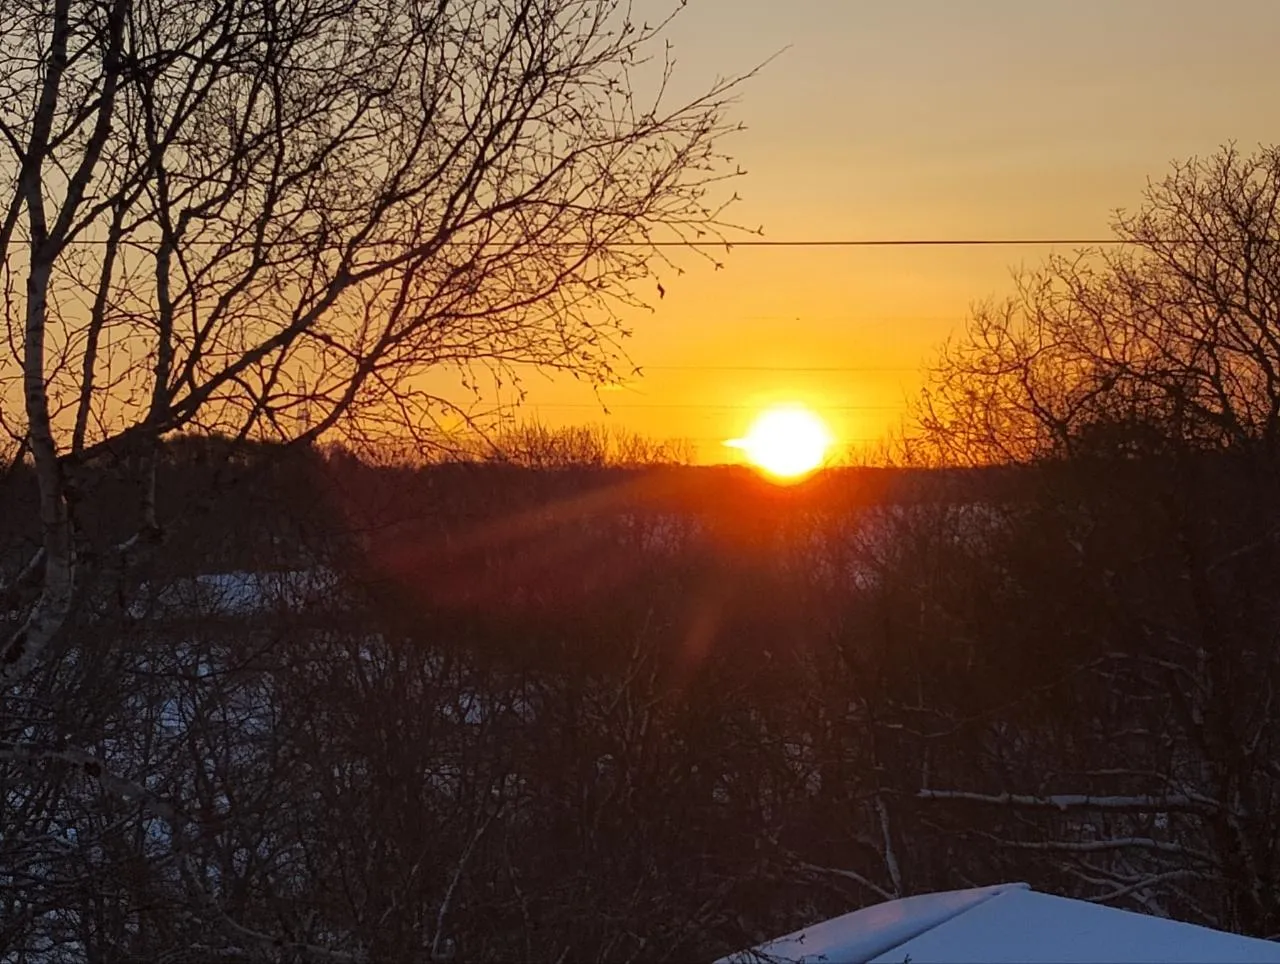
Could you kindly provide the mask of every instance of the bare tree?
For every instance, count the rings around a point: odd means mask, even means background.
[[[1168,177],[1149,186],[1137,213],[1118,212],[1114,225],[1119,247],[1050,258],[1042,268],[1022,274],[1013,298],[977,307],[965,332],[944,349],[919,404],[920,442],[953,462],[1022,461],[1045,455],[1067,455],[1107,445],[1135,450],[1178,447],[1274,451],[1280,429],[1280,159],[1280,148],[1270,147],[1247,157],[1228,147],[1215,156],[1176,165]]]
[[[324,435],[367,441],[400,432],[427,444],[442,420],[468,417],[466,399],[433,393],[423,375],[446,366],[472,387],[481,374],[516,380],[522,365],[558,369],[598,382],[613,375],[627,311],[655,259],[653,243],[722,237],[719,182],[737,173],[718,146],[734,81],[717,82],[704,96],[671,106],[666,91],[673,64],[660,39],[668,22],[638,23],[620,0],[363,0],[16,0],[0,21],[0,272],[8,350],[0,362],[0,422],[39,484],[40,549],[6,586],[0,681],[6,783],[23,805],[50,793],[43,815],[32,811],[27,842],[50,838],[57,800],[72,801],[66,768],[167,824],[173,884],[244,947],[276,940],[209,908],[204,880],[180,848],[194,826],[180,806],[157,795],[139,759],[117,759],[130,778],[93,753],[95,717],[76,695],[128,686],[112,659],[119,637],[71,630],[103,615],[104,580],[117,584],[174,519],[159,513],[155,463],[164,440],[180,432],[305,443]],[[94,529],[84,521],[94,500],[111,498],[112,524]],[[57,846],[42,844],[29,866],[58,864]]]
[[[625,466],[629,467],[686,464],[692,462],[692,446],[682,440],[660,440],[603,425],[570,426],[555,428],[536,421],[508,425],[492,435],[479,454],[493,460],[532,468]]]
[[[431,395],[420,379],[430,366],[544,366],[608,378],[624,306],[649,268],[653,242],[716,231],[717,215],[705,193],[727,171],[715,149],[729,82],[687,105],[667,109],[661,94],[671,65],[642,66],[662,27],[633,23],[625,7],[609,0],[506,0],[375,5],[349,0],[318,5],[220,0],[183,5],[57,0],[19,4],[5,21],[3,70],[6,213],[0,234],[12,358],[3,377],[9,392],[22,391],[25,420],[9,429],[29,446],[41,482],[44,580],[40,602],[4,652],[6,681],[27,673],[69,610],[76,565],[68,493],[81,488],[94,455],[147,452],[163,435],[182,429],[307,440],[339,427],[365,436],[388,426],[422,429],[454,402]],[[633,95],[628,78],[647,71],[656,92],[651,102]],[[155,529],[151,497],[143,493],[140,530]]]
[[[945,349],[920,405],[920,443],[931,453],[958,463],[1040,463],[1039,489],[1026,505],[1002,513],[1027,545],[1006,544],[1005,574],[985,598],[1003,600],[1014,585],[1023,597],[1063,607],[1049,620],[1032,615],[1020,638],[1041,641],[1046,666],[1065,658],[1063,678],[1045,688],[1095,725],[1061,725],[1004,712],[998,726],[969,730],[981,764],[963,781],[926,785],[920,799],[950,806],[1004,811],[983,824],[994,843],[1051,861],[1098,899],[1131,899],[1161,913],[1170,907],[1224,926],[1272,937],[1280,920],[1271,874],[1279,855],[1273,805],[1276,773],[1262,762],[1278,735],[1270,709],[1280,674],[1274,644],[1280,588],[1280,503],[1276,502],[1280,400],[1280,148],[1245,156],[1228,147],[1212,158],[1176,165],[1169,176],[1148,188],[1142,208],[1115,219],[1120,248],[1051,259],[1042,269],[1023,276],[1011,301],[977,309],[965,334]],[[1027,618],[1020,606],[1007,604],[1006,621]],[[1035,583],[1036,571],[1056,578]]]

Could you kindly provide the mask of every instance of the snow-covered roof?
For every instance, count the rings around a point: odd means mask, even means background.
[[[1280,944],[1086,902],[1033,892],[1025,883],[923,895],[879,904],[823,922],[723,959],[716,964],[970,964],[975,961],[1015,964],[1195,964],[1208,961],[1237,964],[1280,963]]]

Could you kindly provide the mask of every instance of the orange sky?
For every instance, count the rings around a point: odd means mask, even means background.
[[[755,65],[786,45],[790,48],[743,90],[737,116],[749,127],[728,146],[749,173],[740,183],[736,221],[764,225],[767,238],[1107,236],[1111,210],[1136,204],[1147,176],[1161,176],[1172,158],[1209,153],[1233,138],[1244,149],[1280,140],[1280,84],[1274,47],[1280,35],[1280,0],[775,0],[692,0],[673,28],[680,94]],[[741,434],[761,404],[777,400],[809,402],[846,442],[877,438],[901,417],[903,398],[919,386],[919,365],[963,319],[970,302],[1007,291],[1010,267],[1039,260],[1047,249],[990,248],[822,249],[738,248],[718,273],[690,261],[688,274],[662,279],[668,293],[652,315],[637,316],[629,353],[647,372],[634,386],[605,394],[613,414],[606,417],[586,386],[532,376],[527,412],[551,424],[599,422],[658,436],[694,438],[703,461],[733,461],[739,453],[718,443]],[[634,0],[639,15],[668,8],[668,0]]]

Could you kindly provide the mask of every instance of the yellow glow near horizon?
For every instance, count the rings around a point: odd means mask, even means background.
[[[746,126],[723,143],[749,175],[712,191],[716,203],[739,190],[744,199],[724,214],[733,223],[764,227],[768,241],[1109,238],[1115,208],[1139,209],[1147,178],[1162,179],[1174,160],[1210,155],[1226,140],[1247,148],[1278,140],[1280,98],[1256,96],[1274,85],[1274,38],[1280,34],[1280,4],[1274,0],[1162,0],[1160,4],[921,0],[912,3],[778,2],[774,0],[698,0],[673,20],[673,105],[702,95],[710,84],[767,60],[770,64],[743,87],[728,116]],[[802,399],[827,417],[837,443],[871,447],[900,431],[941,345],[963,329],[970,305],[1011,295],[1010,269],[1033,268],[1056,249],[1045,245],[834,247],[733,245],[731,253],[665,248],[653,267],[666,292],[660,300],[651,278],[634,290],[654,309],[628,309],[619,316],[634,333],[626,352],[644,371],[623,391],[602,397],[567,373],[526,381],[527,405],[554,427],[596,422],[600,398],[608,397],[610,425],[656,439],[689,439],[703,464],[745,460],[723,440],[745,435],[740,403]],[[425,391],[464,400],[452,367],[436,366]],[[668,10],[669,0],[635,0],[635,11]]]
[[[818,414],[797,404],[770,407],[759,415],[743,438],[728,440],[725,445],[742,449],[751,463],[769,474],[782,479],[796,479],[813,471],[822,465],[833,439],[830,431]]]

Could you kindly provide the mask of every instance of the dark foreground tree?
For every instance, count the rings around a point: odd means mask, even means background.
[[[1243,156],[1232,149],[1181,165],[1150,189],[1138,213],[1118,215],[1116,230],[1125,247],[1053,259],[1023,280],[1010,302],[977,310],[966,333],[946,349],[922,400],[920,444],[937,458],[968,463],[1020,462],[1038,466],[1039,487],[1025,503],[1001,510],[1005,533],[990,560],[995,580],[984,592],[986,673],[999,673],[1007,692],[955,730],[950,744],[967,757],[962,770],[925,787],[922,797],[952,815],[951,831],[973,833],[1035,861],[1036,873],[1096,899],[1113,899],[1270,938],[1280,932],[1276,877],[1280,854],[1275,755],[1280,739],[1273,706],[1280,679],[1280,449],[1280,148]],[[963,614],[972,603],[957,599],[948,608]],[[1040,666],[1032,677],[1008,669]]]
[[[461,400],[434,395],[424,374],[450,366],[467,386],[482,370],[508,378],[523,365],[557,368],[594,380],[610,377],[623,318],[656,253],[650,243],[716,234],[721,223],[713,186],[733,173],[717,150],[730,81],[687,103],[668,104],[660,24],[639,23],[615,0],[193,0],[16,0],[0,20],[0,261],[8,351],[0,361],[0,419],[35,471],[40,534],[27,560],[5,575],[0,674],[0,714],[9,866],[62,884],[37,887],[19,873],[6,879],[5,946],[37,949],[53,938],[35,924],[65,918],[84,853],[107,853],[110,834],[134,833],[134,856],[161,872],[172,919],[217,934],[213,950],[285,942],[269,921],[254,930],[225,916],[225,872],[201,872],[186,846],[198,834],[177,786],[159,787],[136,755],[120,753],[115,773],[89,750],[129,742],[108,732],[128,714],[129,676],[152,658],[124,652],[104,613],[119,615],[132,570],[191,507],[165,517],[155,475],[163,441],[179,431],[302,442],[335,433],[359,440],[401,432],[426,442],[444,417],[466,416]],[[80,784],[85,778],[117,801],[99,812]],[[127,940],[81,934],[79,947],[126,947]]]
[[[1280,146],[1244,156],[1231,147],[1210,158],[1187,161],[1147,189],[1144,203],[1136,213],[1119,212],[1114,225],[1117,247],[1051,257],[1042,268],[1020,276],[1015,297],[976,309],[965,332],[944,349],[918,407],[922,449],[952,463],[969,464],[1099,452],[1146,454],[1182,450],[1247,452],[1275,457],[1280,433]]]

